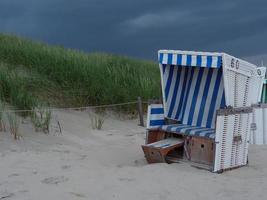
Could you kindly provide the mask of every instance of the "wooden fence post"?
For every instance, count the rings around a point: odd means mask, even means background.
[[[139,125],[144,127],[143,111],[142,105],[142,101],[141,97],[138,97],[138,111],[140,123]]]

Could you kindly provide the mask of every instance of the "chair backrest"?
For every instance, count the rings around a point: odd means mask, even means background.
[[[158,54],[161,73],[163,100],[165,115],[166,118],[177,120],[184,124],[211,128],[215,127],[216,110],[228,106],[237,107],[250,106],[260,101],[260,96],[262,88],[262,82],[265,75],[265,68],[259,68],[252,64],[224,53],[197,52],[191,51],[160,50]]]
[[[161,126],[165,124],[164,116],[164,112],[163,105],[161,104],[152,104],[148,106],[147,117],[147,129],[155,129],[160,127]]]
[[[265,67],[258,67],[252,64],[238,58],[225,54],[223,61],[224,65],[223,69],[224,83],[224,87],[226,99],[226,104],[233,107],[243,107],[250,106],[259,102],[260,102],[261,98],[263,82],[265,75]]]
[[[167,118],[174,119],[179,121],[183,124],[205,127],[210,128],[214,128],[215,124],[216,110],[225,107],[225,100],[222,71],[222,68],[193,67],[172,65],[162,65],[163,89],[163,93],[165,101],[165,115]]]

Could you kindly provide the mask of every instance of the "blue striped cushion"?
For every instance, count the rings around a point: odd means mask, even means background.
[[[173,124],[171,125],[164,125],[160,127],[160,129],[167,132],[178,133],[185,135],[194,136],[209,138],[214,139],[215,137],[215,130],[211,128],[207,128],[195,126],[186,125],[182,124]]]

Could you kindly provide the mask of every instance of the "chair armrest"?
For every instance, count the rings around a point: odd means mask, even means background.
[[[165,125],[164,109],[162,104],[152,104],[148,106],[147,117],[147,129],[158,129],[160,126]]]

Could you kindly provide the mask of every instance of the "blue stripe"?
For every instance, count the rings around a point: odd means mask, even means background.
[[[199,134],[204,130],[198,130],[193,133],[195,134],[191,133],[190,135],[199,136]]]
[[[187,66],[191,66],[192,58],[192,56],[191,55],[187,55],[187,59],[186,64]]]
[[[150,120],[150,126],[158,126],[166,124],[165,123],[165,121],[163,120]]]
[[[210,137],[210,136],[215,134],[215,131],[209,131],[211,132],[206,132],[205,136],[203,137]]]
[[[197,61],[196,65],[198,66],[202,66],[202,56],[201,55],[197,55]]]
[[[175,119],[180,120],[179,115],[180,117],[181,111],[181,110],[184,100],[184,96],[186,89],[186,85],[188,77],[188,74],[189,68],[185,68],[185,73],[182,87],[181,96],[177,98],[181,99],[179,101],[179,103],[178,108],[176,112]]]
[[[177,56],[177,65],[182,65],[182,56],[183,55],[179,54]]]
[[[167,127],[166,130],[167,131],[171,131],[172,128],[177,126],[175,125],[171,125]]]
[[[170,68],[167,81],[165,89],[165,96],[167,102],[168,97],[171,84],[172,80],[173,73],[174,67],[175,66],[170,66]]]
[[[162,126],[162,130],[164,130],[168,132],[170,132],[172,128],[178,127],[182,125],[183,126],[182,124],[170,124],[172,125],[167,125],[163,127]]]
[[[151,114],[163,114],[164,113],[164,109],[162,108],[152,108],[151,110]]]
[[[193,118],[194,116],[195,108],[198,97],[199,89],[200,89],[201,81],[203,76],[204,68],[200,68],[199,71],[196,83],[195,89],[193,95],[193,97],[189,113],[189,117],[188,121],[187,125],[188,124],[192,125]]]
[[[194,132],[190,132],[190,135],[199,136],[202,132],[207,131],[211,132],[209,131],[213,132],[211,131],[215,132],[212,130],[214,129],[202,128],[200,126],[198,130]]]
[[[220,108],[225,108],[226,105],[225,100],[225,92],[223,90],[223,93],[221,101]]]
[[[222,57],[220,56],[218,56],[217,64],[217,68],[220,68],[222,65]]]
[[[166,129],[166,131],[171,131],[172,128],[177,127],[186,126],[182,124],[172,124],[174,125],[169,125]]]
[[[212,123],[212,119],[214,114],[214,112],[216,101],[218,94],[220,83],[221,82],[222,70],[220,69],[217,74],[216,81],[214,87],[212,96],[211,103],[209,110],[209,114],[208,115],[206,127],[211,127]]]
[[[175,83],[174,90],[170,106],[169,108],[168,117],[171,117],[173,111],[177,98],[177,93],[179,86],[180,79],[181,75],[182,67],[179,67],[177,73],[177,75]]]
[[[163,71],[163,75],[165,73],[166,69],[166,64],[164,64],[162,65]]]
[[[200,108],[197,121],[197,126],[201,126],[203,118],[203,115],[205,107],[209,89],[211,80],[212,79],[212,75],[214,70],[213,69],[209,69],[208,72],[207,79],[206,77],[206,82],[205,84],[203,93],[201,101]]]
[[[207,66],[209,69],[212,65],[212,56],[207,56]]]
[[[159,147],[162,148],[166,147],[171,145],[170,144],[163,144]]]
[[[194,130],[199,129],[199,127],[190,127],[182,132],[185,134],[190,134],[190,132]]]
[[[200,136],[201,133],[205,131],[214,132],[214,130],[212,129],[208,130],[210,129],[203,128],[201,129],[200,127],[200,129],[194,132],[195,133],[191,135]]]
[[[163,61],[163,53],[160,53],[159,57],[159,61],[162,65]]]
[[[213,134],[211,134],[207,137],[213,139],[215,138],[215,133]]]
[[[186,106],[187,98],[188,100],[189,93],[191,86],[194,73],[194,71],[196,70],[192,69],[190,75],[189,83],[188,84],[186,94],[184,101],[186,103],[183,103],[184,105],[183,104],[182,114],[182,118],[181,119],[185,118],[184,117]]]
[[[171,65],[172,64],[173,54],[168,54],[168,56],[167,63]]]
[[[187,128],[190,126],[186,126],[184,127],[177,127],[175,131],[178,132],[180,132],[182,129]]]

